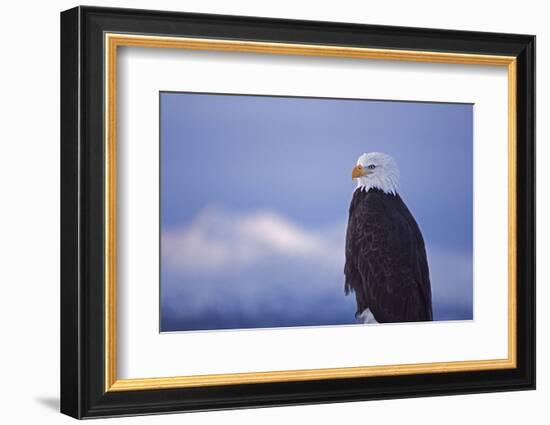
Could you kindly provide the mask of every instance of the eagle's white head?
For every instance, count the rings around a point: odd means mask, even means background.
[[[377,152],[363,153],[358,159],[356,164],[352,170],[352,179],[357,179],[357,189],[367,191],[372,188],[376,188],[381,190],[386,193],[395,195],[397,192],[397,187],[399,179],[399,171],[396,163],[392,157],[386,154]]]

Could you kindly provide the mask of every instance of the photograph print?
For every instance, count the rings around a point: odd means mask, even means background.
[[[160,92],[160,332],[350,325],[375,327],[383,324],[473,320],[473,104],[181,92]]]

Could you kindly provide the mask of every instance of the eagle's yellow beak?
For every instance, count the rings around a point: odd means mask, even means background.
[[[352,172],[352,180],[356,178],[358,178],[366,176],[370,174],[372,174],[372,172],[368,171],[366,168],[361,165],[357,165],[353,167]]]

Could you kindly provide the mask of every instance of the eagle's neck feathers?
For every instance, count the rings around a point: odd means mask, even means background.
[[[374,188],[382,191],[387,194],[397,195],[398,173],[389,173],[385,173],[382,175],[373,175],[357,178],[357,190],[368,192],[369,190]]]

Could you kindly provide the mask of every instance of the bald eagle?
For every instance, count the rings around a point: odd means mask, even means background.
[[[420,229],[411,213],[397,192],[399,173],[397,165],[391,156],[381,153],[376,152],[361,155],[352,170],[352,179],[357,179],[357,187],[354,192],[349,210],[349,217],[346,235],[345,260],[345,293],[355,292],[357,306],[356,317],[365,323],[413,322],[433,320],[431,286],[424,242]]]

